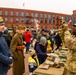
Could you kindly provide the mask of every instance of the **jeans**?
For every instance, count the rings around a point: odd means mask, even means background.
[[[29,50],[30,44],[30,42],[26,44],[26,52],[30,51]]]
[[[29,71],[30,72],[32,72],[38,67],[33,65],[34,66],[30,65],[28,65]]]
[[[0,75],[7,75],[7,73],[3,73],[1,74]]]

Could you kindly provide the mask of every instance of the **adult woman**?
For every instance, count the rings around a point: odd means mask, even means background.
[[[37,43],[36,42],[35,48],[39,61],[40,65],[41,64],[46,60],[47,56],[51,56],[51,54],[47,54],[46,50],[47,46],[47,40],[43,35]]]

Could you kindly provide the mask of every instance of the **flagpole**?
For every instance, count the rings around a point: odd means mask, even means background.
[[[23,3],[23,7],[25,10],[25,3]]]

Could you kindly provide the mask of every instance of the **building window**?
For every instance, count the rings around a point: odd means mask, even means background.
[[[2,15],[2,10],[0,10],[0,15]]]
[[[22,24],[24,21],[24,19],[22,17],[21,20]]]
[[[72,24],[74,24],[74,18],[72,18]]]
[[[47,18],[47,14],[44,14],[44,18]]]
[[[49,20],[48,18],[47,23],[50,24],[51,22],[50,18]]]
[[[57,14],[56,17],[56,25],[59,25],[59,20],[60,20]]]
[[[5,15],[8,15],[8,11],[5,11]]]
[[[32,13],[31,16],[34,17],[34,13]]]
[[[24,16],[24,12],[21,12],[21,16]]]
[[[18,18],[16,18],[16,22],[18,22]]]
[[[48,18],[47,23],[50,24],[51,23],[51,19],[50,21],[51,18],[51,15],[49,14],[48,13]]]
[[[27,11],[25,16],[29,16],[29,13]]]
[[[65,19],[68,24],[69,19],[67,15],[65,18]]]
[[[46,18],[45,20],[44,18],[44,24],[48,23],[47,22]]]
[[[44,15],[40,14],[40,18],[42,18],[42,16]]]
[[[48,14],[48,18],[51,18],[51,16],[52,15]]]
[[[35,17],[38,17],[38,13],[35,13]]]
[[[20,15],[19,14],[19,12],[16,12],[16,16]]]
[[[61,16],[61,20],[65,20],[65,17],[63,16]]]
[[[52,15],[52,24],[55,24],[55,17],[56,16]]]
[[[13,18],[10,18],[10,22],[13,22]]]
[[[29,24],[29,20],[30,19],[26,18],[26,24]]]
[[[10,15],[13,16],[13,11],[12,12],[11,10]]]
[[[8,20],[8,18],[3,19],[7,22]]]
[[[40,23],[43,23],[43,21],[44,20],[40,19]]]

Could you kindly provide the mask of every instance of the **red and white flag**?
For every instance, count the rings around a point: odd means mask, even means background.
[[[72,24],[72,20],[69,20],[68,25],[71,25]]]

